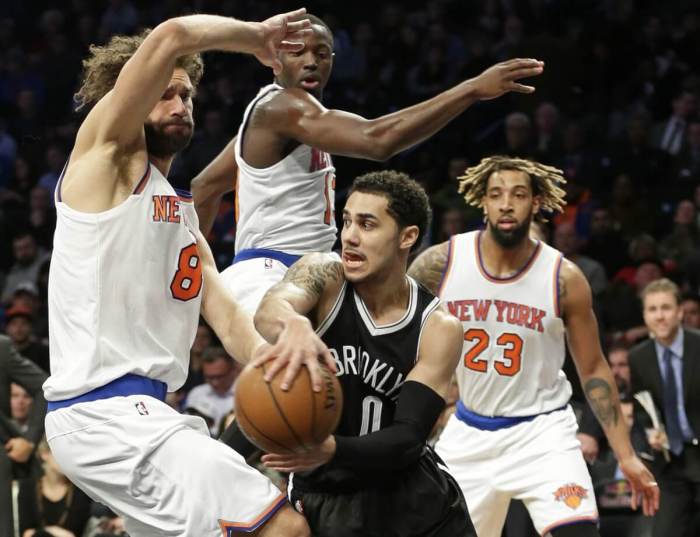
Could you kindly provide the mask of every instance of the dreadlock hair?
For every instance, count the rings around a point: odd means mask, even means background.
[[[566,202],[564,198],[565,192],[559,185],[566,183],[562,170],[530,160],[499,155],[485,158],[477,165],[466,169],[463,175],[457,178],[459,182],[459,192],[463,194],[467,204],[477,207],[482,208],[487,189],[488,180],[493,173],[504,170],[510,170],[524,172],[530,177],[533,194],[541,197],[541,207],[547,212],[562,212]],[[547,219],[541,214],[537,214],[535,219],[546,223]]]
[[[419,247],[424,236],[427,231],[432,214],[427,194],[421,185],[404,173],[391,170],[382,170],[380,171],[370,172],[356,178],[352,184],[350,194],[358,192],[382,195],[388,200],[387,210],[401,228],[414,225],[418,227],[419,235],[411,248],[411,252]]]
[[[80,88],[74,96],[77,112],[86,106],[94,105],[112,89],[125,63],[130,59],[152,30],[147,28],[139,34],[134,36],[116,35],[105,46],[90,45],[89,49],[90,55],[82,62],[83,70]],[[175,66],[186,71],[195,89],[200,81],[203,74],[203,62],[200,54],[191,54],[177,58]]]

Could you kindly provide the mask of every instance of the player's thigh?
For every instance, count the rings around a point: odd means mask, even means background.
[[[254,313],[266,292],[274,285],[282,280],[288,268],[281,262],[268,258],[255,258],[238,262],[224,270],[221,274],[225,284],[231,291],[236,301],[248,312]]]

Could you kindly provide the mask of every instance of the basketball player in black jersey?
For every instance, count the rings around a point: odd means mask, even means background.
[[[426,231],[430,212],[427,196],[418,183],[395,171],[369,173],[355,180],[343,214],[342,262],[327,254],[309,254],[292,266],[282,281],[267,292],[255,317],[256,327],[273,345],[265,357],[283,359],[299,352],[315,355],[326,345],[335,360],[344,395],[343,411],[338,431],[309,453],[291,455],[267,454],[262,457],[266,465],[282,472],[291,472],[290,502],[307,517],[313,535],[324,537],[475,536],[461,492],[425,442],[443,407],[451,378],[461,353],[462,331],[459,322],[440,307],[436,297],[406,275],[408,256]]]

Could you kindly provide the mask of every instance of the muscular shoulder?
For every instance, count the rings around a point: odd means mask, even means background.
[[[558,284],[559,298],[561,305],[562,311],[565,315],[566,312],[579,307],[590,307],[592,300],[590,287],[584,275],[578,266],[570,260],[563,257],[558,278]]]
[[[445,271],[447,267],[449,252],[449,241],[447,241],[431,247],[420,254],[412,263],[408,271],[409,275],[436,295]]]
[[[298,119],[301,117],[316,113],[320,113],[324,109],[320,102],[307,92],[299,88],[286,88],[275,93],[271,98],[261,101],[256,107],[251,122],[251,126],[274,126],[278,128]]]
[[[417,359],[424,365],[434,368],[434,372],[444,376],[444,380],[448,380],[452,375],[461,355],[463,340],[463,331],[461,323],[444,309],[440,307],[431,314],[424,327]]]
[[[436,334],[440,337],[448,339],[452,342],[458,342],[461,348],[463,337],[463,330],[462,323],[456,317],[450,314],[442,305],[429,316],[424,329]]]
[[[321,296],[322,293],[330,287],[339,288],[344,280],[344,276],[342,264],[337,257],[331,254],[323,253],[311,253],[304,256],[290,267],[285,276],[284,280],[300,287],[317,296]]]

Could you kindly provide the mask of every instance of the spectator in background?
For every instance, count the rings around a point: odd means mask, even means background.
[[[681,326],[682,318],[679,289],[673,282],[664,278],[649,283],[642,291],[645,322],[653,339],[647,340],[630,350],[631,392],[648,391],[665,425],[665,433],[651,428],[649,416],[641,410],[634,415],[641,431],[647,430],[649,442],[654,454],[652,469],[660,487],[661,497],[660,509],[654,518],[654,537],[689,537],[697,533],[691,533],[690,528],[700,497],[700,393],[700,333]],[[668,446],[668,460],[661,453]]]
[[[41,186],[36,186],[30,191],[29,200],[29,226],[33,235],[36,239],[39,246],[47,250],[51,249],[53,245],[53,237],[56,221],[56,213],[53,207],[52,192]]]
[[[609,210],[605,207],[598,207],[593,209],[590,226],[590,234],[581,253],[600,262],[603,266],[607,275],[611,276],[616,275],[621,268],[629,262],[627,253],[628,245],[617,231],[613,228],[612,221]]]
[[[204,350],[202,360],[202,371],[205,383],[194,387],[189,393],[185,407],[211,409],[211,415],[213,422],[209,429],[214,435],[218,430],[219,424],[222,418],[233,409],[234,382],[241,370],[241,366],[230,357],[222,347],[215,347]]]
[[[682,299],[681,303],[681,307],[683,314],[683,328],[700,330],[700,297],[696,294],[685,294]]]
[[[22,386],[16,383],[12,383],[10,397],[10,414],[12,420],[21,434],[26,434],[29,429],[30,423],[30,414],[33,398]]]
[[[56,462],[45,439],[42,439],[37,448],[37,456],[42,464],[43,476],[36,478],[28,478],[20,481],[18,497],[19,524],[20,536],[25,537],[45,536],[52,537],[81,537],[88,521],[92,503],[89,497],[69,481]]]
[[[39,248],[33,235],[27,230],[16,235],[13,240],[13,249],[14,263],[7,275],[1,298],[2,303],[8,303],[17,288],[24,283],[28,283],[35,284],[41,264],[51,255]]]
[[[672,262],[674,267],[682,266],[685,260],[697,248],[699,236],[696,219],[696,208],[691,200],[685,199],[680,201],[676,207],[673,220],[674,224],[672,232],[663,239],[659,245],[659,250],[663,259]]]
[[[604,267],[599,263],[593,259],[585,255],[580,254],[581,240],[577,233],[573,224],[568,222],[564,222],[555,227],[554,238],[554,247],[563,253],[565,257],[575,263],[581,270],[588,281],[592,291],[594,300],[599,300],[607,286],[607,278]]]
[[[675,190],[681,190],[682,195],[691,195],[692,186],[700,181],[700,117],[696,116],[688,122],[686,142],[680,152],[674,160],[674,174],[676,181]]]
[[[535,140],[535,150],[539,160],[546,163],[552,163],[556,155],[560,155],[563,149],[559,121],[559,110],[556,105],[550,102],[543,102],[537,108],[535,114],[535,125],[536,129]]]
[[[46,411],[46,402],[43,395],[42,386],[48,375],[30,361],[20,356],[14,348],[9,338],[0,335],[0,442],[5,448],[0,450],[0,536],[14,536],[12,509],[11,484],[13,480],[30,475],[32,469],[30,461],[35,447],[41,439],[44,431],[44,418]],[[11,418],[11,383],[16,383],[24,387],[34,399],[27,430],[24,434],[17,428]]]
[[[514,157],[527,158],[532,157],[534,153],[534,149],[532,139],[532,124],[530,119],[526,114],[519,112],[513,112],[506,117],[504,127],[505,145],[502,151],[506,155]]]
[[[673,99],[671,105],[672,112],[670,116],[663,121],[656,124],[652,130],[651,138],[654,147],[674,156],[679,154],[685,143],[687,121],[697,107],[697,99],[693,93],[686,90],[681,90]]]
[[[34,316],[31,310],[23,304],[17,304],[6,311],[6,332],[15,347],[20,354],[34,363],[44,371],[48,373],[50,368],[49,353],[48,346],[38,341],[33,333],[33,320]]]
[[[60,175],[66,163],[67,156],[64,150],[56,144],[52,144],[47,148],[46,155],[46,167],[47,171],[39,177],[38,186],[50,193],[55,191]],[[53,196],[49,198],[53,206]]]
[[[630,176],[624,172],[614,177],[610,202],[608,206],[614,229],[618,230],[624,239],[629,239],[646,231],[650,228],[649,209],[644,197],[639,194],[640,186],[634,184]]]

